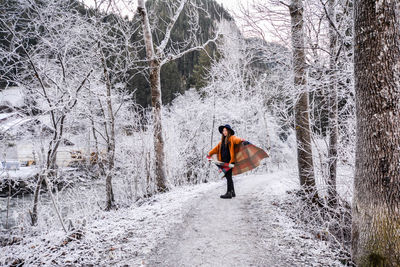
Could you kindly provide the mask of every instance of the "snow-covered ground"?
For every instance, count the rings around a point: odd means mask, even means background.
[[[6,265],[18,259],[28,265],[85,265],[89,264],[109,266],[113,265],[146,266],[318,266],[342,266],[333,259],[327,243],[316,239],[310,234],[299,229],[293,221],[286,216],[276,203],[286,197],[285,190],[297,188],[297,178],[294,173],[286,170],[258,175],[251,175],[234,177],[236,198],[230,199],[222,199],[218,196],[226,192],[226,181],[222,180],[199,185],[179,187],[163,194],[156,195],[143,202],[111,212],[99,212],[95,216],[86,218],[87,222],[83,229],[85,235],[79,240],[65,242],[65,234],[61,231],[43,232],[27,235],[17,244],[0,248],[0,265]]]

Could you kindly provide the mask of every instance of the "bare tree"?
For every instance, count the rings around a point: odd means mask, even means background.
[[[164,143],[162,125],[162,111],[161,88],[160,77],[161,67],[165,64],[181,57],[188,53],[205,48],[210,42],[215,42],[218,37],[218,32],[213,39],[209,39],[205,43],[193,46],[187,46],[193,42],[186,39],[183,50],[179,45],[168,49],[168,43],[171,42],[171,33],[177,20],[183,11],[188,0],[183,0],[179,1],[174,9],[173,15],[171,19],[167,24],[164,36],[159,45],[155,46],[153,39],[152,34],[155,29],[152,29],[149,20],[148,12],[146,8],[144,0],[138,0],[138,12],[141,16],[144,40],[146,48],[146,55],[150,69],[150,75],[149,79],[151,90],[151,98],[153,111],[154,129],[154,141],[155,159],[156,171],[157,191],[168,191],[165,164],[165,160]],[[195,23],[190,25],[193,27],[189,32],[195,33],[194,29],[198,28],[198,24]],[[190,37],[195,41],[195,36]]]
[[[335,0],[328,0],[328,9],[327,16],[329,23],[329,75],[330,73],[329,89],[328,96],[329,94],[328,109],[329,116],[328,123],[329,138],[328,157],[329,175],[327,183],[328,187],[328,203],[334,206],[337,204],[336,176],[337,172],[337,163],[338,131],[338,98],[336,80],[336,61],[337,39],[336,16],[335,7],[336,5]]]
[[[137,31],[130,29],[130,21],[110,14],[109,16],[111,1],[96,3],[95,8],[96,13],[94,17],[96,29],[102,33],[97,36],[97,49],[96,53],[102,70],[102,78],[97,80],[101,81],[100,91],[97,87],[89,88],[89,94],[99,112],[101,119],[99,119],[100,123],[95,122],[96,117],[91,110],[89,110],[93,136],[95,140],[96,153],[99,157],[98,164],[101,170],[101,174],[105,177],[106,187],[106,210],[110,210],[116,208],[112,182],[114,174],[116,146],[116,123],[117,113],[120,109],[123,102],[115,110],[114,95],[117,95],[120,88],[125,86],[129,79],[127,73],[136,67],[135,63],[137,52],[134,48],[137,43],[131,43],[131,35]],[[98,136],[100,136],[106,147],[104,159],[98,148]],[[104,9],[102,4],[108,6]],[[105,20],[106,15],[110,18]]]
[[[309,103],[305,68],[306,68],[304,45],[303,14],[303,7],[302,0],[292,0],[289,7],[291,19],[291,25],[293,57],[294,85],[300,92],[298,99],[295,105],[295,127],[297,143],[298,164],[300,183],[307,193],[313,196],[314,200],[318,198],[318,195],[316,191],[312,153],[310,128],[309,119]]]
[[[354,183],[352,234],[352,257],[358,266],[400,266],[400,240],[399,236],[400,222],[400,108],[400,29],[399,18],[400,6],[397,1],[354,1],[354,66],[356,101],[357,126],[356,165]]]

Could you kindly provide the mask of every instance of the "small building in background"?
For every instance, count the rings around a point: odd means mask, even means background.
[[[44,156],[48,148],[50,140],[53,136],[55,129],[51,127],[49,115],[40,115],[39,111],[32,112],[31,108],[27,109],[27,101],[21,88],[11,87],[0,91],[0,162],[2,162],[0,169],[4,169],[7,165],[9,170],[11,168],[17,168],[15,162],[18,162],[20,167],[28,167],[44,162],[45,158]],[[61,143],[58,149],[56,164],[60,167],[67,167],[81,158],[76,158],[77,153],[84,153],[82,148],[77,147],[68,139],[64,138]]]

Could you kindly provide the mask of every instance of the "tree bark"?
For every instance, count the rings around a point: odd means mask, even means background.
[[[31,220],[31,225],[34,226],[37,224],[38,218],[38,210],[37,212],[38,207],[39,197],[41,184],[43,180],[43,174],[41,173],[37,175],[37,178],[38,180],[36,184],[33,199],[33,203],[32,212],[30,209],[29,212]]]
[[[106,70],[106,66],[104,66],[105,72],[107,75],[107,100],[108,120],[108,124],[110,128],[110,135],[107,146],[107,161],[108,169],[106,179],[106,193],[107,197],[106,199],[107,203],[106,206],[106,210],[110,210],[115,208],[115,203],[113,190],[112,185],[112,180],[114,168],[115,148],[115,119],[112,106],[111,93],[111,84],[108,78],[108,73]]]
[[[155,54],[154,49],[154,45],[151,32],[149,20],[144,0],[138,0],[138,11],[142,19],[142,25],[146,50],[146,54],[150,67],[150,78],[151,96],[153,112],[154,128],[154,143],[155,159],[157,190],[161,192],[167,191],[166,180],[165,160],[164,143],[162,132],[162,123],[161,110],[162,107],[161,92],[160,73],[161,69],[161,61]]]
[[[115,208],[115,202],[113,190],[112,185],[112,180],[114,169],[115,147],[115,118],[112,105],[111,92],[112,87],[104,53],[100,44],[99,43],[99,47],[101,55],[101,61],[102,63],[106,86],[106,96],[107,112],[106,116],[103,109],[103,114],[106,121],[105,125],[105,129],[107,140],[107,166],[109,170],[105,171],[106,175],[106,206],[105,210],[109,211],[110,210]]]
[[[300,184],[307,194],[311,195],[313,200],[318,199],[315,183],[312,153],[309,118],[309,104],[308,93],[306,89],[306,82],[304,42],[303,17],[303,5],[301,0],[292,0],[289,7],[291,18],[291,27],[293,54],[294,87],[297,88],[300,93],[298,100],[295,105],[295,126],[297,145],[298,168],[299,174]]]
[[[352,234],[352,257],[358,266],[400,266],[400,136],[400,25],[399,21],[400,5],[398,1],[366,1],[356,0],[354,8],[354,65],[356,104],[356,127],[357,133],[355,174],[354,183]]]
[[[335,0],[328,0],[328,15],[331,22],[329,29],[329,41],[330,63],[330,77],[328,106],[329,110],[329,119],[328,124],[329,138],[328,161],[329,166],[328,189],[328,204],[332,206],[336,206],[337,202],[336,177],[337,171],[337,157],[338,135],[338,109],[337,102],[338,94],[337,96],[336,73],[336,56],[337,38],[337,34],[333,24],[331,23],[336,23]]]
[[[164,146],[163,134],[162,128],[161,109],[162,107],[161,96],[160,75],[161,67],[158,62],[153,61],[151,65],[150,79],[151,85],[151,97],[153,109],[154,131],[154,139],[155,161],[156,173],[157,191],[167,191],[166,182],[165,157]]]

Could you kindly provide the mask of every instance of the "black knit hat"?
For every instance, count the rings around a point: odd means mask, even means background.
[[[220,133],[222,134],[223,128],[226,128],[231,131],[231,135],[234,135],[235,133],[234,131],[229,124],[224,125],[219,126],[219,128],[218,128]]]

